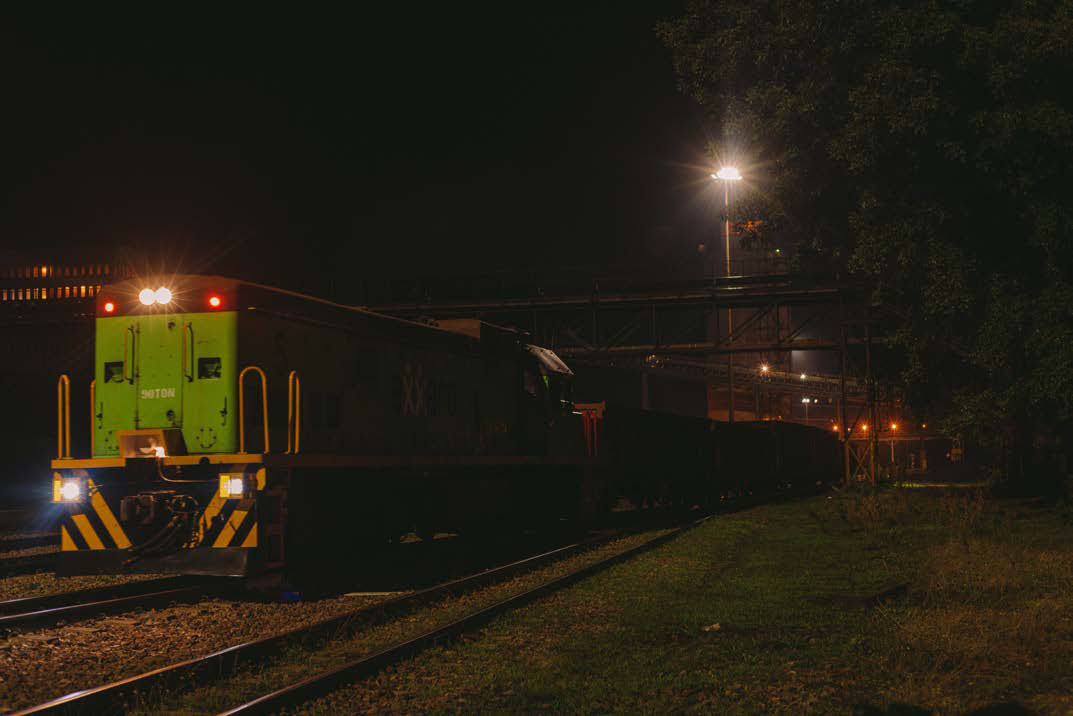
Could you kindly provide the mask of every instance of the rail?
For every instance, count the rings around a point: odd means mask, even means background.
[[[268,411],[267,400],[267,381],[264,371],[256,366],[247,366],[239,373],[238,384],[239,394],[238,398],[239,412],[239,452],[245,455],[245,427],[244,412],[245,408],[244,393],[244,383],[246,374],[251,371],[255,372],[260,376],[262,392],[263,435],[264,453],[270,452]]]
[[[57,389],[57,459],[71,458],[70,449],[70,379],[65,373],[58,378]]]
[[[297,370],[291,370],[288,376],[287,396],[288,400],[288,415],[287,454],[298,454],[300,449],[300,418],[301,396],[301,382]]]

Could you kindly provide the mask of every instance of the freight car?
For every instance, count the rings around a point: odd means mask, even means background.
[[[415,530],[426,537],[438,531],[486,528],[493,523],[576,517],[596,509],[599,477],[585,451],[581,421],[570,401],[572,373],[553,352],[527,343],[521,333],[476,321],[410,322],[259,285],[217,277],[183,275],[155,288],[135,279],[102,287],[97,299],[91,457],[70,456],[70,382],[60,378],[59,457],[53,461],[53,500],[61,506],[61,574],[176,571],[196,574],[249,575],[307,565]]]
[[[648,505],[709,506],[720,499],[807,489],[827,484],[839,474],[840,451],[837,437],[825,430],[779,421],[762,421],[727,423],[696,417],[664,414],[602,403],[576,405],[583,417],[588,450],[595,456],[607,480],[601,484],[611,502],[625,498],[636,508]]]

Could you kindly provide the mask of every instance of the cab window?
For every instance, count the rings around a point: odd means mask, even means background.
[[[221,372],[222,366],[220,357],[202,357],[198,359],[198,379],[217,379],[221,377]]]
[[[121,361],[105,362],[103,375],[105,383],[123,383],[123,373],[124,363]]]

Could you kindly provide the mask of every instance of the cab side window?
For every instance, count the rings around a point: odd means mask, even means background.
[[[123,373],[124,363],[121,361],[105,362],[103,375],[105,383],[123,383]]]
[[[222,362],[220,357],[202,357],[198,359],[198,379],[216,379],[221,378]]]

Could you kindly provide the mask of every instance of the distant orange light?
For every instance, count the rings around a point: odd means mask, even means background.
[[[836,424],[835,423],[832,427],[833,432],[834,431],[838,431],[839,430],[839,426]]]
[[[867,431],[868,427],[869,426],[865,423],[862,423],[861,428],[862,431]]]
[[[208,302],[211,307],[216,308],[220,307],[222,301],[219,296],[214,295],[209,298]]]
[[[115,308],[115,304],[109,301],[105,303],[103,307],[105,312],[110,313],[114,312]]]
[[[921,425],[922,429],[926,429],[928,424],[924,423]]]
[[[898,425],[895,421],[890,424],[890,429],[895,432],[898,428]]]

